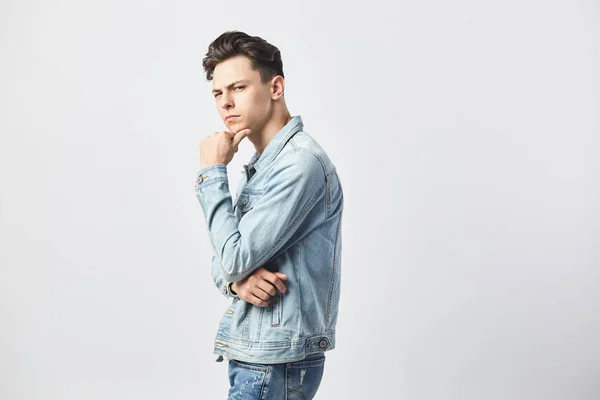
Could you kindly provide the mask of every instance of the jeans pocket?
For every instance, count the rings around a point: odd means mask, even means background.
[[[242,362],[243,361],[229,360],[229,380],[230,386],[228,395],[228,399],[243,399],[247,398],[258,399],[262,398],[264,388],[266,379],[267,366],[258,364]]]
[[[313,399],[320,385],[324,371],[325,355],[320,356],[309,356],[308,359],[296,362],[288,363],[286,367],[286,376],[288,400],[308,400]]]

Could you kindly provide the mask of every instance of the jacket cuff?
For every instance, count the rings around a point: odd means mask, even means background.
[[[196,175],[195,186],[196,192],[200,192],[203,188],[209,186],[214,183],[228,180],[227,172],[227,168],[225,164],[214,164],[200,169]]]
[[[233,282],[228,282],[227,284],[226,282],[225,288],[226,296],[228,297],[235,298],[239,298],[239,295],[232,292],[231,287],[231,286]]]

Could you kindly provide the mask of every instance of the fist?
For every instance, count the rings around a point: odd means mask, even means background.
[[[234,133],[226,131],[217,132],[201,141],[199,147],[200,162],[201,168],[216,164],[223,164],[227,165],[232,160],[233,156],[238,150],[239,143],[247,136],[251,133],[251,129],[243,129],[234,134]]]
[[[252,274],[241,281],[232,283],[231,289],[243,300],[260,307],[266,307],[269,303],[271,297],[275,295],[277,290],[283,293],[287,290],[283,282],[288,279],[287,275],[280,272],[272,272],[262,267],[255,270]]]

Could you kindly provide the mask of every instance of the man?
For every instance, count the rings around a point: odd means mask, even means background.
[[[207,80],[212,82],[217,109],[227,128],[208,137],[200,142],[200,169],[196,177],[195,190],[203,212],[213,250],[211,276],[222,294],[233,299],[221,320],[216,337],[214,351],[220,361],[227,356],[230,386],[229,399],[312,399],[320,384],[324,370],[325,352],[335,347],[335,332],[340,294],[341,228],[343,193],[335,166],[317,142],[303,130],[303,122],[300,116],[291,116],[284,99],[285,84],[280,51],[263,39],[236,30],[222,34],[211,43],[203,63]],[[233,202],[228,185],[227,167],[242,140],[247,137],[256,151],[247,164]]]

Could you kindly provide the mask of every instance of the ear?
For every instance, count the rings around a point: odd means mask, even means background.
[[[283,77],[279,75],[277,75],[272,79],[271,84],[271,90],[272,92],[271,97],[273,100],[277,100],[283,96],[285,88],[285,81]]]

